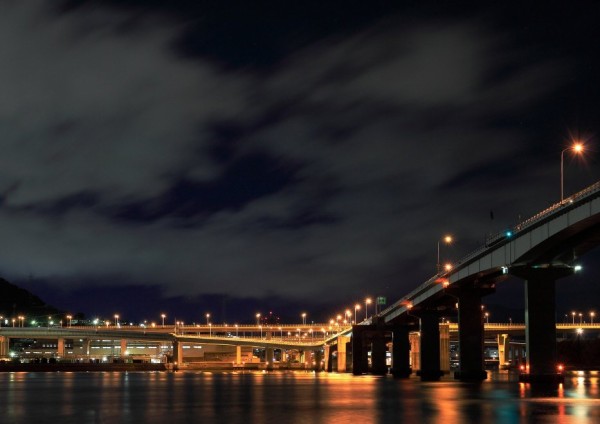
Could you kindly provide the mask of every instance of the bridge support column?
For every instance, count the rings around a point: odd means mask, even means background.
[[[274,349],[271,347],[267,347],[265,350],[265,358],[267,369],[273,369],[274,355]]]
[[[405,326],[397,326],[392,329],[392,336],[393,340],[392,345],[392,368],[391,373],[396,378],[407,378],[411,375],[410,362],[409,328]]]
[[[507,363],[509,351],[509,334],[497,334],[498,351],[499,369],[500,369]]]
[[[371,359],[371,373],[374,375],[386,375],[388,371],[386,361],[386,342],[384,332],[378,331],[373,334],[372,338]]]
[[[57,355],[61,357],[64,357],[65,355],[65,339],[63,338],[59,338],[57,341]]]
[[[238,364],[238,365],[242,363],[242,354],[241,356],[242,350],[242,346],[238,345],[237,347],[236,345],[236,364]]]
[[[449,374],[450,370],[450,339],[449,324],[445,323],[439,325],[440,333],[440,367],[441,371],[445,374]]]
[[[420,341],[421,337],[419,332],[409,332],[410,356],[410,360],[412,371],[420,371],[421,367],[421,362],[420,360],[421,356]]]
[[[560,382],[564,380],[563,376],[557,372],[556,328],[555,303],[556,279],[572,274],[572,268],[513,268],[510,272],[525,279],[525,303],[526,345],[527,362],[529,367],[529,373],[521,376],[522,380],[534,382]]]
[[[324,370],[327,372],[332,372],[331,365],[331,350],[332,350],[330,345],[325,345],[324,348]]]
[[[368,365],[367,348],[363,329],[360,328],[361,326],[354,325],[352,332],[352,371],[354,375],[360,375],[364,374],[368,372]]]
[[[82,354],[88,356],[90,355],[90,339],[83,339],[82,346]]]
[[[174,341],[173,344],[173,363],[176,364],[181,364],[183,361],[183,347],[182,343],[178,341]]]
[[[321,372],[323,369],[322,365],[323,359],[323,354],[320,349],[316,351],[314,351],[314,362],[313,369],[317,372]]]
[[[10,341],[9,337],[4,336],[0,336],[0,357],[5,357],[9,355],[9,341]]]
[[[484,352],[484,327],[481,303],[481,294],[479,290],[473,288],[461,290],[459,295],[458,310],[459,346],[459,355],[460,371],[455,373],[455,378],[464,381],[481,381],[487,379],[487,372],[485,371]]]
[[[337,372],[347,372],[347,344],[350,338],[345,336],[339,336],[337,340]]]
[[[120,342],[120,356],[122,357],[126,356],[127,346],[127,340],[125,339],[121,339]]]
[[[438,381],[443,374],[440,369],[440,342],[439,319],[438,313],[434,311],[429,311],[425,310],[420,312],[421,352],[421,368],[420,375],[422,381]]]

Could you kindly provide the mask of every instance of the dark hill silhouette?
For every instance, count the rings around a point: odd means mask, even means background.
[[[4,279],[0,278],[0,315],[6,319],[10,320],[19,316],[25,316],[29,323],[33,319],[46,322],[49,316],[62,315],[64,312],[52,306],[47,304],[41,299],[32,293],[9,282]]]

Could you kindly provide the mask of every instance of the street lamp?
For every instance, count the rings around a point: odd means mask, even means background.
[[[447,235],[442,238],[442,239],[437,241],[437,273],[441,272],[442,268],[441,269],[440,254],[440,242],[442,242],[446,244],[451,244],[453,240],[452,236],[448,235]]]
[[[368,305],[371,304],[372,301],[371,298],[366,298],[365,301],[365,320],[369,319],[368,318]]]
[[[114,315],[115,321],[115,326],[118,326],[119,322],[118,323],[119,317],[119,315],[117,314]]]
[[[162,327],[166,326],[165,325],[165,322],[166,314],[162,313],[164,314],[161,314],[162,322]]]
[[[486,324],[489,324],[489,312],[485,312],[485,314]]]
[[[361,307],[360,304],[355,304],[354,311],[354,324],[357,324],[357,310],[360,310]]]
[[[258,313],[256,315],[257,325],[258,327],[259,323],[260,319],[261,315],[262,314]]]
[[[590,313],[591,324],[595,323],[594,322],[595,313],[596,312],[592,311]]]
[[[576,313],[574,310],[572,313],[572,322],[574,326],[575,323],[575,319]]]
[[[71,327],[72,323],[72,316],[70,315],[68,315],[66,316],[69,321],[69,327]]]
[[[303,324],[304,326],[306,323],[306,317],[307,315],[304,311],[301,315]]]
[[[583,314],[581,313],[577,314],[579,315],[580,323],[581,325],[582,323],[582,318]]]
[[[584,144],[577,142],[571,146],[561,151],[561,167],[560,171],[561,171],[560,175],[561,179],[560,181],[561,197],[561,203],[564,199],[564,153],[567,151],[572,150],[575,154],[579,154],[583,152],[584,148]]]
[[[209,329],[209,337],[212,337],[212,323],[208,323]]]
[[[209,325],[210,313],[207,313],[206,316],[207,325]]]

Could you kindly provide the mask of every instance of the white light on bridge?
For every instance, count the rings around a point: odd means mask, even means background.
[[[574,272],[580,272],[582,270],[582,266],[580,265],[575,265],[574,268]]]
[[[501,268],[502,270],[502,274],[508,274],[508,267],[506,266],[502,266]]]

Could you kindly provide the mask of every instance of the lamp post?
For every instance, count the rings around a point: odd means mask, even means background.
[[[117,314],[114,315],[115,322],[115,326],[118,326],[119,322],[118,323],[119,317],[119,315]]]
[[[301,315],[303,324],[304,326],[306,323],[306,317],[307,315],[304,311]]]
[[[561,151],[561,160],[560,175],[561,203],[564,199],[564,152],[571,150],[575,153],[578,154],[582,153],[584,149],[584,144],[577,142],[571,146]]]
[[[368,305],[371,304],[372,301],[371,298],[366,298],[365,301],[365,320],[369,319],[368,318]]]
[[[356,326],[357,322],[357,310],[361,309],[359,304],[355,304],[354,311],[354,323]]]
[[[259,313],[256,314],[257,325],[258,327],[260,320],[261,314]]]
[[[165,325],[165,322],[166,314],[162,313],[164,314],[161,314],[162,322],[162,327],[166,326]]]
[[[238,330],[238,324],[235,324],[236,332],[236,337],[238,337],[238,332],[239,328]]]
[[[582,323],[582,318],[583,314],[581,313],[577,314],[579,315],[580,323],[581,325]]]
[[[591,324],[594,324],[594,321],[595,313],[596,312],[592,311],[591,310],[590,315]]]
[[[574,310],[572,313],[572,323],[574,326],[575,322],[575,317],[576,313]]]
[[[489,324],[489,314],[490,313],[486,312],[485,313],[486,324]]]
[[[212,323],[210,323],[208,324],[209,328],[209,337],[212,337]]]
[[[66,316],[69,321],[69,325],[67,326],[71,327],[72,325],[72,316],[70,315],[68,315]]]
[[[209,325],[210,321],[209,322],[210,317],[210,313],[206,313],[206,317],[207,325]]]
[[[440,242],[442,242],[446,244],[451,244],[453,240],[452,236],[448,235],[447,235],[442,238],[442,239],[437,241],[437,272],[440,273],[442,269],[440,259]]]

